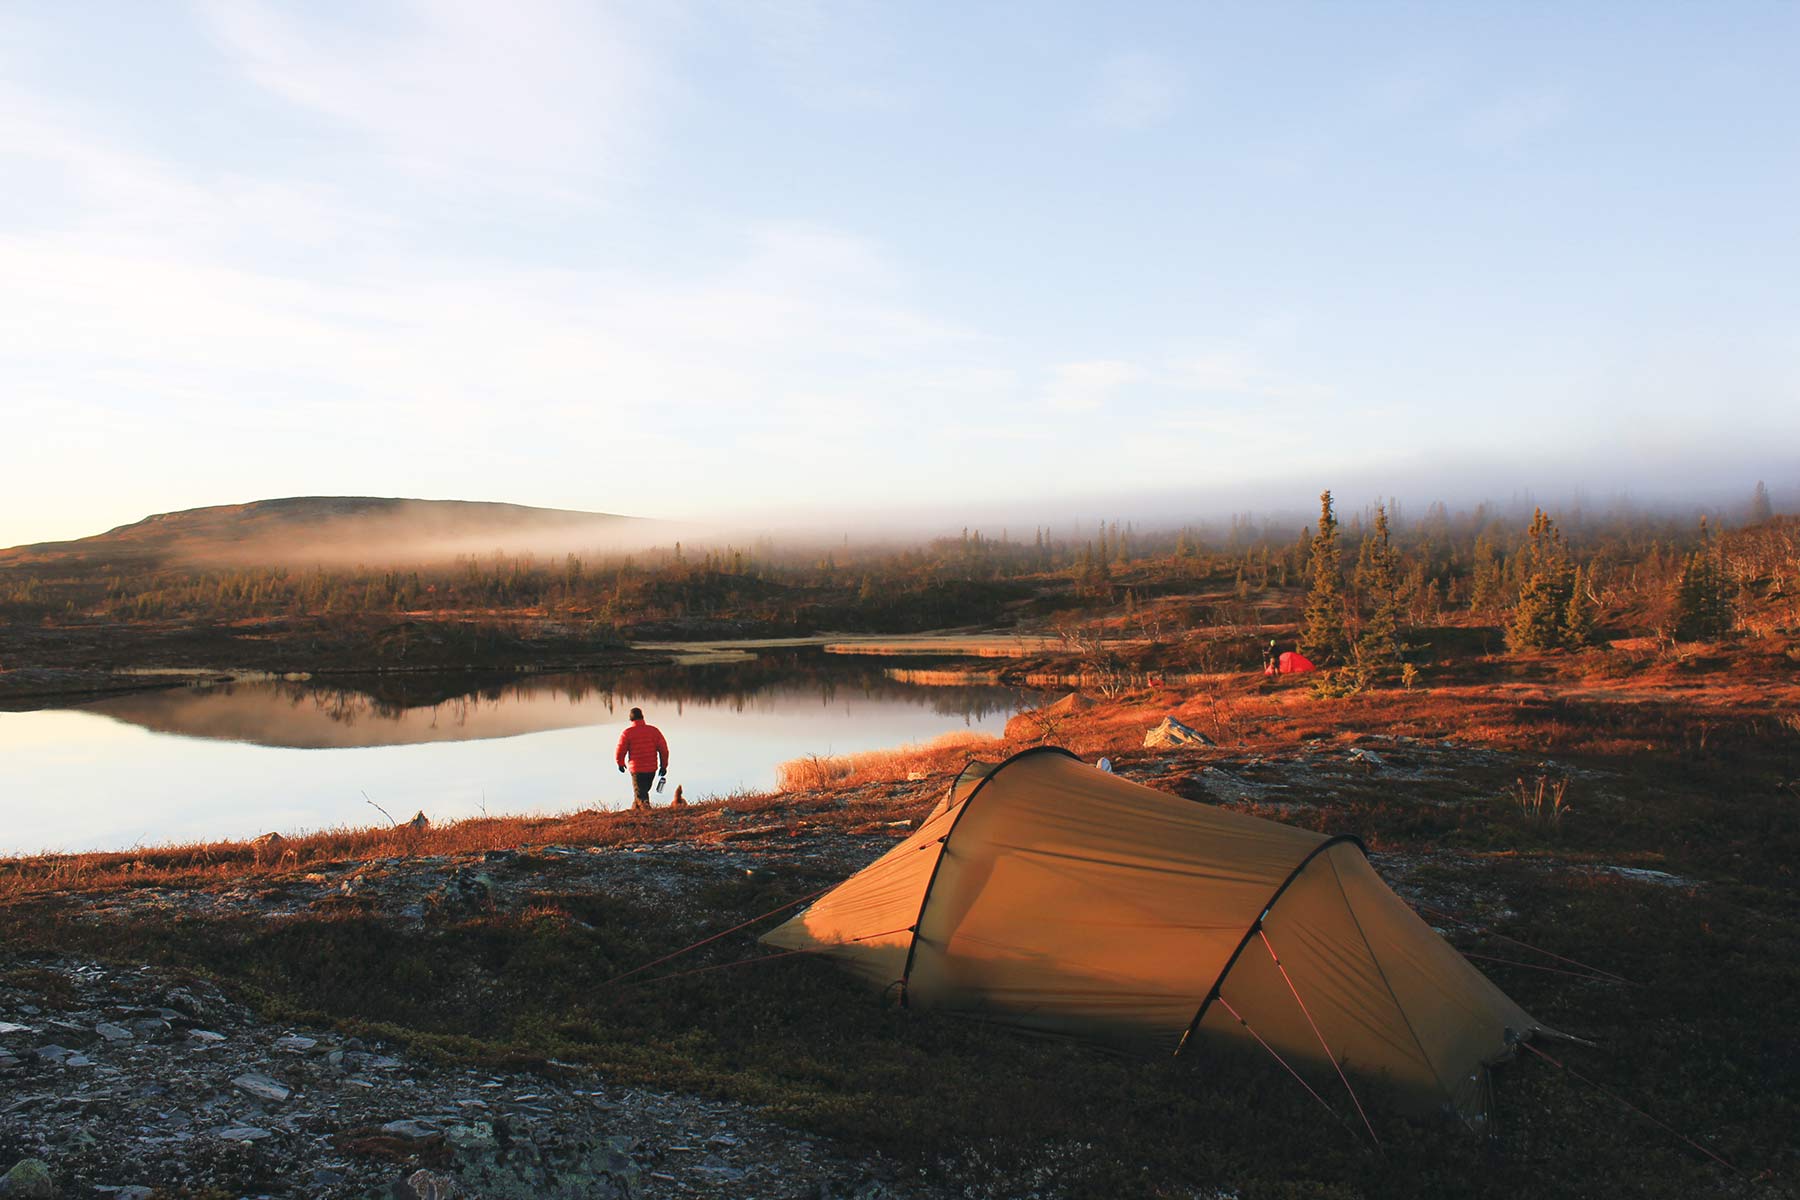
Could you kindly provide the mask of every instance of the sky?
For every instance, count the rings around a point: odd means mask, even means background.
[[[1800,485],[1800,6],[1792,4],[1153,4],[372,0],[25,3],[0,1],[0,545],[85,535],[156,512],[294,494],[361,494],[482,499],[690,520],[841,520],[1035,510],[1051,519],[1135,503],[1245,505],[1284,495],[1444,492]]]

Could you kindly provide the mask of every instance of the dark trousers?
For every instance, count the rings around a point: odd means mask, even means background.
[[[655,771],[649,772],[632,772],[632,778],[634,789],[634,808],[651,808],[651,791],[656,775]]]

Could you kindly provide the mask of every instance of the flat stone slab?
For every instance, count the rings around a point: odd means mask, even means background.
[[[261,1100],[277,1103],[286,1101],[292,1093],[290,1089],[268,1076],[252,1072],[248,1072],[232,1079],[231,1083],[243,1091]]]

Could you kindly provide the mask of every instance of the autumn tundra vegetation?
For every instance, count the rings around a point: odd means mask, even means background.
[[[108,562],[102,549],[0,561],[1,675],[91,687],[90,660],[316,671],[644,659],[643,643],[970,629],[1017,644],[1003,657],[938,656],[931,672],[1082,692],[1091,701],[1042,710],[996,736],[966,734],[873,755],[798,759],[771,793],[699,798],[684,808],[336,830],[272,841],[159,847],[0,862],[0,986],[54,1006],[58,955],[156,967],[226,988],[269,1022],[355,1035],[426,1062],[608,1080],[747,1101],[799,1133],[871,1155],[931,1195],[1350,1197],[1788,1196],[1799,1179],[1800,1051],[1791,1031],[1800,978],[1800,519],[1774,513],[1761,486],[1737,509],[1702,512],[1377,505],[1347,515],[1327,492],[1313,521],[975,531],[916,544],[668,545],[614,555],[481,555],[382,567]],[[1373,1082],[1367,1137],[1334,1076],[1298,1083],[1254,1048],[1151,1063],[881,1006],[821,961],[759,958],[756,919],[826,889],[911,834],[970,758],[992,761],[1049,741],[1174,795],[1365,842],[1383,879],[1533,1015],[1586,1041],[1498,1069],[1493,1130],[1472,1138],[1382,1107]],[[1303,651],[1320,670],[1287,678],[1262,673],[1268,641]],[[1172,716],[1213,745],[1151,750],[1144,732]]]

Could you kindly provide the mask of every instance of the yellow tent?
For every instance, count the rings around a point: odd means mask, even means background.
[[[1472,1125],[1485,1119],[1489,1102],[1487,1067],[1512,1055],[1515,1041],[1550,1032],[1489,982],[1380,881],[1356,838],[1332,837],[1196,803],[1097,771],[1061,749],[1039,746],[994,767],[972,767],[913,835],[761,940],[773,946],[826,954],[902,1003],[1148,1054],[1181,1054],[1201,1039],[1256,1037],[1284,1060],[1316,1075],[1337,1067],[1385,1082],[1397,1102],[1414,1111],[1449,1111]]]

